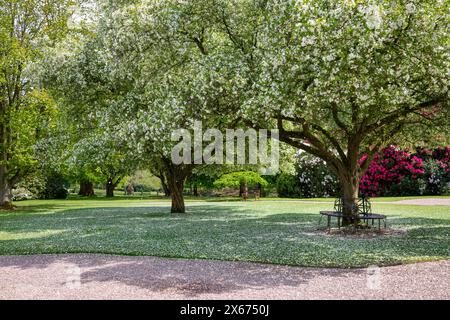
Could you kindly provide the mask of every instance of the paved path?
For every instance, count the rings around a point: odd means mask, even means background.
[[[0,299],[192,299],[356,299],[360,298],[377,299],[450,299],[450,260],[445,261],[386,267],[379,269],[326,269],[280,266],[251,263],[198,260],[167,259],[151,257],[134,257],[79,254],[68,255],[0,256]]]

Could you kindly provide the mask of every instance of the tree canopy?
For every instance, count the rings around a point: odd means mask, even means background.
[[[450,141],[449,72],[450,68],[449,1],[422,0],[294,1],[273,0],[111,1],[89,2],[93,9],[78,13],[72,23],[78,27],[62,41],[57,41],[67,21],[69,2],[63,0],[46,2],[49,8],[37,1],[0,1],[2,27],[0,64],[3,72],[0,79],[4,128],[13,128],[14,114],[27,123],[36,117],[32,114],[22,115],[16,108],[31,101],[57,105],[60,133],[73,148],[64,148],[86,165],[92,163],[110,179],[127,174],[129,161],[146,164],[161,178],[163,186],[172,189],[173,212],[184,212],[182,193],[185,181],[193,173],[194,165],[171,163],[170,156],[173,145],[171,134],[182,127],[191,131],[196,121],[201,121],[204,128],[231,128],[278,129],[280,140],[291,147],[303,150],[323,160],[337,175],[346,201],[345,214],[350,217],[359,191],[359,184],[374,156],[387,145],[429,141],[443,146]],[[34,60],[37,55],[41,57],[39,82],[52,94],[25,87],[30,78],[26,62]],[[1,146],[17,150],[31,146],[27,134],[15,135],[8,129]],[[0,165],[0,178],[14,175],[15,170]],[[29,14],[34,20],[25,30],[18,21]],[[13,163],[13,151],[3,151],[4,163]],[[32,160],[22,156],[20,168]],[[26,141],[20,145],[11,138],[17,136]]]
[[[35,167],[36,162],[33,147],[37,139],[43,135],[52,117],[52,112],[54,104],[43,88],[39,87],[33,72],[33,62],[40,58],[45,48],[52,45],[65,34],[67,20],[70,14],[69,5],[72,1],[66,0],[51,0],[47,1],[29,0],[0,0],[0,7],[0,206],[8,206],[11,201],[11,188]]]
[[[194,97],[221,93],[221,98],[209,109],[215,114],[225,106],[229,117],[256,128],[277,127],[280,131],[280,140],[322,158],[337,174],[341,182],[343,196],[349,201],[347,208],[351,208],[358,193],[360,180],[375,154],[389,143],[402,143],[412,140],[432,138],[443,143],[448,142],[449,122],[449,71],[448,3],[444,1],[266,1],[242,1],[222,1],[170,2],[171,28],[179,36],[174,38],[189,48],[197,47],[201,59],[196,65]]]

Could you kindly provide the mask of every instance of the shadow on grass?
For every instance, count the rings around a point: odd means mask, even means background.
[[[169,214],[169,206],[129,207],[107,207],[64,209],[60,206],[38,205],[12,215],[0,217],[0,239],[3,232],[5,240],[0,241],[0,255],[52,253],[98,253],[128,255],[145,255],[174,258],[251,261],[256,262],[319,267],[360,267],[375,264],[390,265],[421,258],[448,256],[450,221],[441,219],[395,217],[388,220],[389,224],[410,229],[406,236],[398,237],[385,236],[373,239],[364,239],[328,237],[312,232],[317,229],[319,217],[318,213],[305,212],[293,213],[292,208],[264,207],[249,205],[236,205],[232,203],[220,205],[189,205],[187,214]]]

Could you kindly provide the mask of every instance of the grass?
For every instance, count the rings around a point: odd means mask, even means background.
[[[359,267],[373,265],[387,265],[444,259],[449,259],[450,247],[450,206],[421,206],[375,203],[374,211],[388,215],[388,222],[391,226],[409,231],[405,236],[381,236],[371,239],[329,236],[317,232],[319,211],[330,209],[330,202],[314,203],[285,201],[213,202],[188,202],[188,213],[184,215],[169,215],[168,201],[131,200],[122,198],[113,201],[95,200],[37,200],[17,203],[19,210],[0,213],[0,255],[55,253],[97,253],[205,259],[234,260],[316,267]]]

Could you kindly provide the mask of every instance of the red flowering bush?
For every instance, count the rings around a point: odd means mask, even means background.
[[[418,178],[424,174],[424,170],[422,166],[422,159],[394,146],[391,146],[386,148],[375,156],[366,173],[361,180],[360,189],[361,194],[371,197],[383,195],[387,192],[394,186],[398,184],[406,177],[408,177],[414,180]],[[365,159],[365,155],[361,160],[361,161]]]
[[[397,147],[393,146],[389,146],[375,156],[366,173],[361,180],[360,191],[362,195],[373,197],[376,196],[419,195],[426,194],[441,194],[447,191],[447,185],[450,180],[450,147],[437,148],[432,150],[421,147],[415,148],[415,153],[411,153],[407,150],[401,150]],[[362,156],[361,161],[365,159],[366,156]]]

